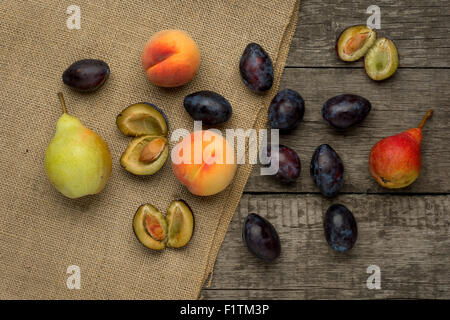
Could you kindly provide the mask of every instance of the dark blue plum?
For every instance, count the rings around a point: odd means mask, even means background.
[[[331,98],[325,102],[322,108],[322,116],[326,122],[328,124],[338,129],[346,129],[359,123],[368,115],[371,109],[371,103],[366,99],[360,96],[351,94],[343,94]]]
[[[279,166],[278,170],[274,176],[280,181],[285,183],[289,183],[293,182],[299,178],[301,171],[301,164],[300,159],[295,151],[288,147],[283,145],[269,145],[267,149],[267,155],[270,160],[268,165],[269,167],[277,156],[279,162]]]
[[[328,197],[332,197],[336,196],[343,186],[344,182],[344,168],[343,163],[340,157],[333,148],[326,144],[322,144],[316,148],[311,161],[310,168],[310,174],[314,182],[324,196]]]
[[[244,243],[252,254],[253,254],[257,257],[267,262],[273,261],[280,255],[281,249],[280,240],[277,231],[270,222],[257,214],[251,213],[245,219],[243,227],[242,235]]]
[[[185,97],[184,102],[184,107],[194,120],[202,121],[205,125],[215,125],[228,121],[232,114],[232,107],[228,100],[221,95],[215,92],[206,90],[193,93]]]
[[[277,129],[283,132],[287,132],[295,129],[303,118],[305,110],[305,104],[303,99],[299,93],[293,90],[289,89],[284,90],[279,92],[273,99],[270,104],[268,112],[269,121],[272,128]]]
[[[62,77],[64,83],[74,89],[78,91],[85,92],[91,92],[96,90],[102,86],[108,78],[110,74],[110,69],[107,63],[101,60],[93,59],[84,59],[75,62],[66,69],[63,74]]]
[[[324,218],[324,228],[326,240],[333,250],[340,252],[345,252],[352,249],[357,239],[357,224],[352,212],[348,208],[341,204],[334,204],[326,211]]]
[[[256,93],[260,94],[268,90],[272,87],[274,77],[274,73],[272,61],[267,52],[258,44],[254,43],[250,43],[246,47],[240,60],[239,68],[242,80],[246,86]]]

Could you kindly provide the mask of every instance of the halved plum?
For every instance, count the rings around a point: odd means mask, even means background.
[[[167,159],[169,151],[167,138],[168,130],[167,118],[161,109],[149,103],[138,103],[130,106],[125,109],[117,116],[116,123],[121,132],[126,135],[136,137],[129,144],[121,158],[121,165],[128,171],[137,175],[150,175],[155,173],[163,166]]]
[[[141,243],[148,248],[156,250],[161,250],[165,248],[165,240],[167,236],[167,224],[165,219],[161,213],[153,206],[150,204],[144,204],[139,207],[134,217],[133,222],[133,229],[136,236]]]
[[[341,60],[348,62],[355,61],[359,59],[365,55],[369,49],[374,43],[376,39],[376,32],[370,28],[364,25],[357,25],[348,28],[343,31],[339,37],[336,46],[336,50],[338,55]]]
[[[168,209],[166,217],[167,222],[168,226],[168,237],[167,246],[177,248],[185,246],[190,240],[192,236],[194,228],[194,219],[192,211],[185,201],[181,200],[176,200],[171,203]]]
[[[169,154],[168,142],[166,138],[157,136],[146,135],[137,137],[132,140],[123,154],[120,161],[121,165],[128,171],[136,175],[151,175],[155,173],[163,166],[167,159]]]
[[[131,105],[122,111],[116,118],[116,123],[119,129],[124,135],[131,136],[151,135],[158,136],[167,136],[168,130],[167,118],[162,110],[156,106],[150,103],[143,102]]]
[[[167,247],[179,248],[185,246],[190,240],[192,236],[194,227],[194,219],[191,208],[182,200],[176,200],[171,203],[165,218],[152,204],[144,204],[139,207],[133,219],[133,229],[137,238],[142,244],[148,248],[156,250],[161,250]]]
[[[399,62],[398,53],[397,49],[394,43],[390,40],[386,38],[379,38],[369,50],[365,57],[365,68],[366,72],[371,79],[378,81],[386,79],[390,77],[394,74],[398,67]]]

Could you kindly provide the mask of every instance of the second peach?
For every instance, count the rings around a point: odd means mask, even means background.
[[[188,188],[191,193],[201,196],[209,196],[223,191],[232,181],[237,169],[237,165],[234,156],[234,151],[225,138],[214,132],[207,129],[202,131],[196,131],[187,136],[172,149],[172,164],[173,172],[180,182]]]
[[[175,87],[183,85],[187,83],[195,76],[198,71],[200,63],[200,52],[198,47],[194,40],[185,32],[180,30],[163,30],[153,35],[148,41],[142,53],[142,65],[145,70],[148,77],[153,84],[163,87]]]

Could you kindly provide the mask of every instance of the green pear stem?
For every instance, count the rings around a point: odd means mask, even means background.
[[[431,108],[426,114],[418,126],[418,128],[422,129],[423,128],[425,124],[428,119],[432,115],[433,111]]]
[[[62,109],[63,113],[67,113],[67,108],[65,102],[64,97],[62,92],[58,92],[58,95]]]

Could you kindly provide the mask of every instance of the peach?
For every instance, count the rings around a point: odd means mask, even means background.
[[[186,32],[179,30],[163,30],[153,35],[148,41],[142,53],[142,65],[145,70],[148,77],[153,84],[163,87],[175,87],[183,85],[189,82],[196,74],[199,68],[200,62],[200,54],[198,46],[192,38]]]
[[[224,190],[232,181],[237,169],[237,166],[234,155],[234,151],[226,140],[219,134],[210,130],[196,131],[185,137],[172,149],[172,166],[174,174],[181,183],[186,186],[191,193],[201,196],[206,196],[216,194]]]

